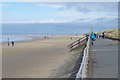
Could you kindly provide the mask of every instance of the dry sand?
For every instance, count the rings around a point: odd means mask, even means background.
[[[42,78],[57,77],[57,78],[62,76],[57,76],[58,72],[60,71],[64,72],[66,68],[63,68],[64,64],[65,65],[68,61],[70,65],[68,66],[72,65],[74,66],[76,59],[77,61],[77,56],[78,56],[80,52],[74,52],[76,51],[70,52],[67,46],[72,42],[80,38],[81,37],[73,37],[72,41],[70,38],[71,37],[53,37],[49,39],[39,40],[40,39],[30,41],[16,42],[14,47],[8,47],[7,44],[2,44],[2,71],[2,77],[5,78]],[[71,61],[71,60],[75,60],[73,61]],[[63,76],[66,74],[62,75]],[[67,77],[66,75],[65,77]]]

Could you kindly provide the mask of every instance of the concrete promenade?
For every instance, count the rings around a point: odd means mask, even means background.
[[[90,77],[95,78],[118,78],[118,43],[119,42],[106,39],[96,39],[98,40],[94,41],[94,45],[92,45],[91,50],[92,67],[91,74],[92,76]]]

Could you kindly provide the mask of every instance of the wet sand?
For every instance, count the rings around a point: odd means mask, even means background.
[[[2,71],[2,77],[7,78],[50,78],[48,77],[55,78],[63,77],[67,77],[70,76],[66,74],[70,74],[69,73],[65,73],[66,67],[66,66],[73,68],[75,63],[76,62],[78,57],[77,57],[80,53],[80,51],[77,51],[69,52],[69,50],[67,46],[72,42],[80,38],[81,37],[73,37],[72,41],[70,38],[71,37],[64,37],[60,36],[62,37],[53,37],[49,39],[39,39],[31,41],[16,42],[15,45],[15,46],[8,47],[7,44],[3,44],[2,47]],[[56,75],[58,74],[62,74],[63,75]],[[58,71],[62,71],[61,73]],[[64,75],[62,73],[64,72]],[[67,76],[63,76],[65,75],[67,75]],[[66,65],[65,67],[65,63]]]

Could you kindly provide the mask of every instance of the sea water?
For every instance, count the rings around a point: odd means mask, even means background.
[[[31,38],[35,36],[44,36],[59,35],[73,35],[80,34],[89,33],[90,31],[91,26],[88,23],[83,25],[84,24],[74,23],[12,23],[8,24],[8,23],[5,24],[6,23],[2,24],[2,40],[0,40],[1,43],[1,41],[4,42],[8,41],[8,37],[10,40],[11,41],[15,41],[28,40],[33,39]],[[97,31],[104,29],[103,28],[97,27],[92,30]],[[27,35],[31,35],[32,37],[27,37],[25,36]],[[104,28],[105,30],[105,27]],[[20,36],[21,35],[23,36]]]
[[[43,23],[39,24],[35,24],[21,23],[22,24],[18,23],[20,24],[16,23],[18,24],[2,24],[2,40],[1,38],[0,42],[7,42],[9,37],[9,41],[19,41],[28,40],[32,39],[32,37],[39,36],[43,36],[58,35],[73,34],[79,33],[78,34],[82,32],[84,30],[80,30],[79,26],[77,25],[63,24],[59,24],[53,23],[55,24],[50,23],[52,24],[48,23],[44,24]],[[26,37],[26,35],[30,35],[32,36],[30,39],[30,37]],[[75,27],[75,31],[74,29]]]
[[[15,41],[13,42],[17,41],[21,41],[30,40],[33,38],[23,37],[19,36],[15,35],[16,36],[12,35],[3,35],[1,40],[0,41],[1,42],[8,42],[8,41],[10,42]]]

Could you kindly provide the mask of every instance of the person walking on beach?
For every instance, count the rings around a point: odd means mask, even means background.
[[[44,36],[44,39],[46,39],[46,36]]]
[[[12,40],[12,46],[16,45],[15,44]]]
[[[8,46],[10,46],[10,43],[8,41]]]
[[[10,46],[9,37],[8,39],[8,46]]]
[[[93,42],[95,39],[95,34],[92,32],[90,36],[92,43],[93,46]]]

